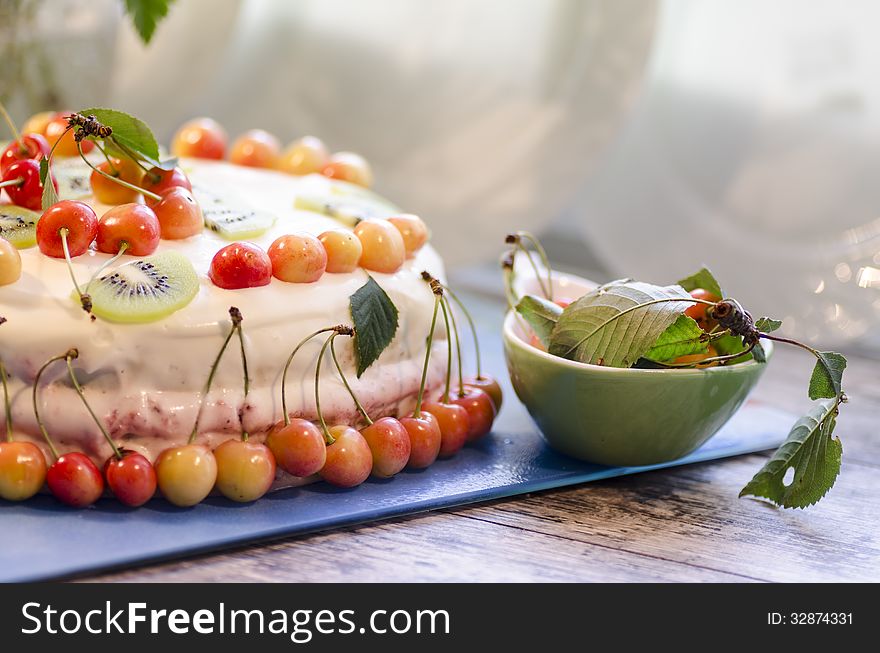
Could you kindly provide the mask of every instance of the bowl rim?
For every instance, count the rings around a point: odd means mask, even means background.
[[[514,327],[517,316],[515,311],[507,310],[502,328],[504,340],[519,348],[528,354],[542,359],[550,363],[577,370],[604,374],[645,375],[664,375],[672,374],[678,376],[692,375],[723,374],[746,372],[753,368],[767,363],[758,363],[754,359],[733,365],[720,366],[701,368],[687,368],[677,369],[673,368],[659,369],[624,368],[595,365],[571,360],[556,356],[540,350],[526,342],[515,332]],[[774,344],[766,340],[761,343],[765,348],[766,357],[768,362],[773,354]]]

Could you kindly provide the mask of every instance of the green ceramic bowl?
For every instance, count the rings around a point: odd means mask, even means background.
[[[551,447],[578,459],[613,466],[642,466],[674,460],[695,451],[720,429],[744,402],[767,366],[750,361],[725,367],[653,370],[612,368],[574,362],[551,355],[528,344],[522,324],[515,313],[507,313],[503,329],[504,350],[513,387]],[[571,277],[561,279],[569,297],[577,297],[594,284]],[[768,359],[772,354],[772,342],[764,344]]]

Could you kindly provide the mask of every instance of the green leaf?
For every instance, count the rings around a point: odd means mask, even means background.
[[[40,161],[40,179],[43,186],[43,191],[41,201],[41,206],[44,211],[58,202],[59,200],[54,183],[52,183],[49,168],[49,162],[47,158],[43,157]]]
[[[370,365],[377,360],[393,339],[398,327],[398,310],[387,294],[376,282],[373,278],[369,277],[367,282],[350,297],[350,308],[355,330],[355,348],[357,360],[357,377],[359,378]]]
[[[768,333],[778,330],[782,325],[782,321],[766,317],[762,317],[754,322],[756,328],[761,332]]]
[[[552,332],[548,350],[552,354],[581,362],[617,367],[630,367],[651,348],[661,335],[691,304],[690,295],[679,286],[662,287],[641,282],[628,282],[603,286],[585,295],[571,304],[564,310]]]
[[[167,15],[169,7],[173,0],[125,0],[125,7],[132,20],[134,26],[145,45],[149,43],[159,22]]]
[[[812,374],[809,385],[809,399],[834,398],[840,394],[841,388],[842,375],[847,363],[846,357],[835,352],[817,352],[818,359]]]
[[[545,347],[549,346],[551,333],[563,311],[559,305],[544,298],[532,295],[525,295],[519,302],[516,307],[517,312],[521,315],[532,328],[538,338]]]
[[[121,111],[105,108],[89,108],[78,112],[85,116],[94,115],[99,122],[112,128],[111,143],[114,139],[122,148],[127,148],[151,160],[158,160],[160,155],[157,142],[150,128],[141,120],[131,115]]]
[[[778,505],[788,508],[803,508],[815,504],[831,489],[840,471],[842,451],[841,441],[831,436],[836,423],[837,401],[822,401],[795,423],[786,440],[764,466],[740,492],[740,497],[749,495],[768,499]],[[784,482],[787,471],[794,468],[794,476],[790,485],[786,486]]]
[[[643,354],[644,358],[655,361],[668,361],[686,355],[704,353],[708,352],[708,343],[700,340],[704,333],[695,320],[686,315],[679,315],[677,319],[665,330],[647,352]]]
[[[766,363],[766,352],[760,342],[757,342],[753,348],[751,354],[755,361],[759,363]],[[736,359],[732,362],[738,362]]]
[[[679,281],[678,284],[688,292],[701,288],[723,299],[724,294],[720,285],[708,268],[703,267],[696,273]]]

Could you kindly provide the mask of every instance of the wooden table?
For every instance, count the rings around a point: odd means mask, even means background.
[[[843,407],[836,434],[843,440],[844,468],[830,496],[808,510],[781,510],[759,501],[737,498],[737,493],[766,459],[766,455],[754,455],[654,472],[324,533],[85,579],[108,581],[523,581],[880,581],[880,362],[851,356],[844,384],[851,401]],[[805,352],[780,347],[756,393],[765,399],[800,414],[807,408],[806,386],[813,362]],[[498,361],[500,308],[486,301],[471,304],[480,307],[479,322],[485,326],[484,348]],[[510,390],[505,401],[517,401]]]

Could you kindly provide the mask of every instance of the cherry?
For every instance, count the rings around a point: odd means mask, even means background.
[[[170,170],[165,170],[154,166],[145,173],[141,181],[141,187],[145,190],[157,195],[162,196],[169,189],[177,187],[181,187],[192,192],[192,186],[189,179],[182,169],[176,167]],[[161,200],[146,196],[145,201],[149,206],[153,206]]]
[[[227,144],[227,135],[221,125],[211,118],[202,117],[194,119],[182,125],[173,137],[171,148],[172,154],[176,156],[219,160],[224,158]]]
[[[268,250],[268,255],[271,262],[273,275],[281,281],[297,283],[309,283],[317,281],[323,274],[326,268],[328,259],[326,251],[318,239],[308,234],[301,233],[281,236],[272,243]]]
[[[37,223],[36,230],[37,243],[42,253],[50,257],[59,258],[64,258],[62,230],[66,230],[66,234],[69,252],[71,257],[75,257],[85,253],[97,234],[98,226],[97,216],[92,208],[83,202],[72,200],[64,200],[55,204],[45,211]]]
[[[714,365],[716,363],[712,362],[706,364],[700,365],[704,360],[718,356],[718,353],[714,346],[708,345],[707,351],[708,352],[681,356],[673,360],[673,364],[696,364],[696,367],[705,367]]]
[[[338,179],[369,188],[373,182],[373,173],[367,161],[360,155],[350,152],[339,152],[332,155],[327,164],[322,170],[322,174],[330,178]]]
[[[103,204],[116,205],[135,202],[141,194],[135,190],[114,182],[96,171],[91,171],[90,182],[94,197]],[[141,169],[133,160],[113,158],[96,166],[99,170],[108,175],[137,186],[141,184],[143,173]]]
[[[716,326],[717,322],[707,317],[706,310],[708,306],[702,303],[696,303],[685,309],[685,314],[694,319],[703,330],[708,331]],[[704,300],[710,302],[720,302],[721,298],[705,289],[701,288],[696,288],[689,293],[693,298]]]
[[[239,502],[249,502],[257,500],[267,493],[275,479],[276,463],[271,451],[266,445],[244,440],[226,440],[214,450],[217,466],[216,489],[228,499]]]
[[[489,375],[478,375],[465,378],[464,382],[465,388],[470,387],[479,389],[488,394],[494,405],[496,414],[499,412],[503,401],[503,395],[501,387],[498,381]]]
[[[154,496],[157,486],[157,477],[155,469],[148,459],[139,453],[120,449],[121,457],[114,455],[108,458],[104,466],[104,474],[108,486],[119,501],[128,507],[137,507],[142,505]]]
[[[434,463],[440,453],[442,442],[442,436],[437,419],[431,413],[421,410],[418,416],[404,417],[400,419],[400,423],[406,430],[409,436],[411,449],[407,467],[415,469],[427,468]]]
[[[278,160],[281,146],[277,138],[265,130],[259,129],[254,129],[246,132],[235,140],[230,150],[229,159],[231,163],[244,166],[263,168],[274,168]]]
[[[45,132],[49,122],[60,114],[55,111],[43,111],[32,115],[25,122],[21,130],[22,133],[27,134],[31,133],[41,135],[45,137]]]
[[[467,437],[468,442],[477,440],[490,432],[496,413],[494,404],[488,393],[478,388],[465,386],[451,398],[451,402],[465,409],[468,415],[468,421],[469,427]]]
[[[312,136],[306,136],[291,143],[280,156],[277,163],[277,168],[281,171],[296,175],[303,175],[320,172],[329,163],[329,154],[327,148],[321,140]]]
[[[451,456],[461,449],[467,441],[470,430],[470,419],[467,410],[462,406],[440,400],[423,404],[423,410],[431,414],[436,418],[441,435],[441,445],[439,453],[441,457]]]
[[[160,238],[160,223],[154,211],[145,205],[131,203],[117,206],[107,211],[101,218],[98,224],[96,245],[99,252],[115,254],[125,247],[125,253],[135,256],[147,256],[155,252],[159,244]]]
[[[355,228],[354,233],[360,241],[362,246],[362,254],[359,262],[360,266],[368,270],[384,273],[394,273],[402,267],[406,258],[406,248],[403,238],[400,233],[389,221],[382,219],[368,219],[360,222]]]
[[[101,497],[104,489],[104,480],[99,470],[92,460],[84,454],[79,452],[72,452],[61,456],[49,467],[46,477],[46,483],[51,493],[60,501],[66,505],[79,508],[91,505]]]
[[[324,480],[336,486],[347,488],[354,487],[364,482],[369,476],[372,470],[373,456],[368,443],[358,431],[351,427],[344,425],[338,425],[328,428],[333,442],[327,446],[326,461],[319,473]]]
[[[372,474],[384,479],[393,476],[403,469],[408,463],[411,452],[411,443],[409,433],[399,420],[391,417],[385,417],[377,420],[360,431],[372,454]]]
[[[54,154],[63,157],[71,157],[79,154],[74,134],[74,129],[69,129],[67,116],[71,114],[69,112],[62,114],[58,114],[47,123],[45,129],[44,134],[50,146],[50,149],[54,149]],[[81,141],[82,149],[84,153],[88,153],[94,149],[95,143],[87,139]]]
[[[327,260],[326,271],[332,273],[349,273],[357,269],[363,250],[361,242],[353,232],[341,229],[334,229],[323,232],[318,238],[326,252]]]
[[[418,216],[407,214],[389,217],[388,220],[400,233],[403,238],[406,254],[408,258],[412,257],[424,246],[428,239],[429,233],[426,225]]]
[[[32,159],[25,159],[14,162],[8,166],[2,177],[3,185],[9,197],[14,204],[36,211],[41,209],[42,203],[43,185],[40,181],[39,163]],[[52,181],[57,190],[57,181],[52,177]]]
[[[267,436],[266,443],[275,457],[278,466],[291,475],[299,477],[307,477],[319,472],[325,463],[327,448],[321,430],[312,422],[303,419],[293,418],[288,425],[283,420],[274,425]]]
[[[201,233],[204,227],[204,220],[201,208],[190,191],[182,187],[173,187],[164,191],[161,200],[153,205],[153,209],[159,221],[161,238],[168,240],[179,240],[188,238]]]
[[[263,286],[270,284],[272,273],[272,263],[267,253],[257,246],[249,243],[239,242],[227,246],[218,251],[213,258],[209,271],[209,276],[216,286],[226,289],[239,289]]]
[[[217,476],[217,463],[213,453],[205,446],[194,444],[165,449],[159,455],[155,463],[155,470],[159,489],[166,500],[179,507],[186,507],[197,505],[209,495],[215,484]]]
[[[20,279],[22,271],[22,266],[21,257],[17,249],[7,240],[0,238],[0,286],[12,284]]]
[[[30,159],[38,161],[42,158],[48,157],[50,146],[43,135],[35,133],[24,133],[18,139],[11,142],[0,154],[0,174],[4,173],[9,166],[17,161]]]
[[[0,442],[0,497],[8,501],[23,501],[35,495],[43,485],[46,477],[47,467],[45,458],[41,450],[31,442],[16,442],[11,440],[6,442]]]

